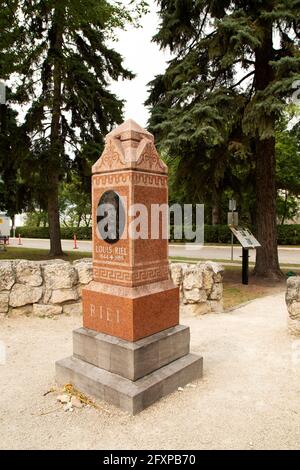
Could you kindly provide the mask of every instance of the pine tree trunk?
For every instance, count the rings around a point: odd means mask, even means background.
[[[15,214],[12,214],[11,216],[12,224],[11,233],[11,237],[14,237],[15,239]]]
[[[254,274],[273,279],[278,279],[282,277],[279,265],[277,243],[277,228],[276,205],[275,168],[275,138],[270,139],[260,140],[257,143],[256,156],[257,154],[256,175],[256,191],[257,211],[256,215],[257,231],[257,238],[263,247],[257,249],[256,264]]]
[[[262,140],[257,134],[256,145],[256,217],[257,236],[258,240],[261,244],[261,248],[257,249],[256,263],[254,271],[255,275],[273,279],[278,279],[282,277],[279,265],[277,241],[276,188],[276,181],[275,138],[273,137]],[[270,62],[273,58],[274,53],[273,48],[272,24],[265,22],[264,26],[264,35],[261,46],[255,53],[255,77],[256,91],[260,91],[265,89],[273,79],[273,71]],[[270,128],[275,129],[275,116],[268,116]]]
[[[221,224],[220,223],[220,211],[218,206],[213,206],[212,211],[212,224],[213,226]]]
[[[219,188],[215,188],[212,195],[212,224],[213,226],[218,225],[221,223],[221,192]]]
[[[59,214],[58,191],[59,183],[57,175],[53,175],[51,182],[52,191],[48,198],[48,219],[49,223],[50,245],[50,256],[60,256],[63,254],[62,249],[61,242],[60,225]]]
[[[54,163],[49,171],[49,187],[50,189],[48,197],[48,214],[50,238],[50,255],[55,256],[60,256],[63,254],[62,250],[60,228],[58,191],[59,193],[59,177],[58,173],[60,166],[60,159],[63,148],[62,147],[60,132],[61,107],[62,101],[62,75],[61,56],[63,40],[63,26],[64,12],[58,1],[55,11],[53,21],[53,42],[51,45],[54,59],[53,72],[53,103],[52,110],[51,133],[50,139],[51,145],[51,156]]]

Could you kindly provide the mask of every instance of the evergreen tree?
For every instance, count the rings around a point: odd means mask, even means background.
[[[0,176],[3,182],[0,186],[0,210],[7,212],[13,219],[15,214],[28,207],[30,197],[30,193],[21,176],[20,167],[21,160],[29,149],[29,141],[17,121],[17,113],[12,109],[10,100],[11,96],[11,91],[9,87],[5,86],[5,82],[16,69],[16,64],[18,56],[15,47],[19,40],[19,35],[20,31],[16,21],[16,14],[18,6],[18,0],[0,0],[0,76],[1,86],[6,88],[6,101],[0,104]]]
[[[292,97],[294,81],[299,80],[300,66],[299,41],[300,37],[300,0],[211,0],[159,0],[161,22],[159,30],[154,39],[161,47],[170,49],[174,56],[163,76],[157,77],[152,83],[148,104],[152,106],[150,125],[167,148],[185,148],[186,159],[190,148],[193,162],[197,159],[194,150],[196,144],[198,158],[207,161],[207,151],[213,156],[210,167],[210,175],[219,163],[213,149],[220,148],[219,155],[236,145],[244,147],[242,154],[250,158],[250,168],[255,157],[256,216],[257,236],[263,247],[258,250],[255,271],[257,275],[274,278],[281,277],[277,249],[276,212],[275,128],[288,98]],[[201,187],[201,163],[197,172]],[[195,171],[192,164],[189,171]],[[228,159],[226,165],[233,164]],[[232,138],[237,133],[241,136]]]
[[[296,113],[286,112],[278,124],[276,131],[276,160],[277,164],[276,173],[276,184],[278,189],[281,190],[287,191],[292,195],[299,197],[300,195],[300,119],[300,113],[296,108]],[[293,122],[293,118],[295,118],[295,124],[290,124]]]
[[[19,213],[28,208],[31,200],[31,190],[22,176],[21,166],[29,151],[30,146],[30,142],[26,134],[17,121],[17,114],[8,104],[2,104],[0,111],[0,175],[3,182],[0,186],[0,211],[4,211],[14,220],[15,214]],[[11,90],[7,89],[7,96],[9,101],[10,91]]]
[[[19,77],[15,91],[15,101],[24,105],[26,111],[24,129],[31,139],[32,147],[23,166],[35,189],[39,189],[39,205],[47,209],[49,221],[50,241],[50,254],[55,255],[62,255],[59,216],[59,185],[69,170],[75,169],[87,178],[91,165],[98,156],[103,146],[103,136],[122,120],[122,103],[109,89],[110,80],[133,78],[133,74],[123,67],[121,56],[107,45],[107,39],[111,38],[112,30],[117,27],[123,28],[126,23],[132,21],[131,13],[118,3],[101,0],[19,0],[14,15],[14,20],[19,32],[18,37],[10,48],[11,55],[17,50],[17,70]],[[138,12],[143,11],[145,2],[141,2]]]
[[[285,112],[277,126],[276,133],[276,185],[278,190],[277,205],[277,214],[282,225],[287,218],[291,220],[298,215],[299,211],[300,183],[300,132],[299,109],[293,107]]]

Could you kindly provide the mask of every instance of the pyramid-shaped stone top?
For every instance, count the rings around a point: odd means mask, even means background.
[[[154,142],[154,137],[151,133],[144,129],[132,119],[129,119],[109,133],[106,137],[106,141],[113,137],[120,139],[122,141],[130,139],[136,140],[140,141],[142,138],[146,138]]]
[[[160,159],[154,144],[154,136],[143,128],[133,120],[129,119],[109,133],[106,137],[105,141],[106,143],[104,151],[99,160],[93,166],[92,170],[93,174],[102,173],[119,170],[126,170],[131,169],[156,173],[166,174],[168,171],[166,164]]]

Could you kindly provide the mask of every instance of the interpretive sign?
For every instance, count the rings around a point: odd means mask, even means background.
[[[255,249],[261,247],[261,245],[250,231],[250,230],[246,228],[230,226],[229,228],[240,243],[241,244],[243,248],[250,249]]]

